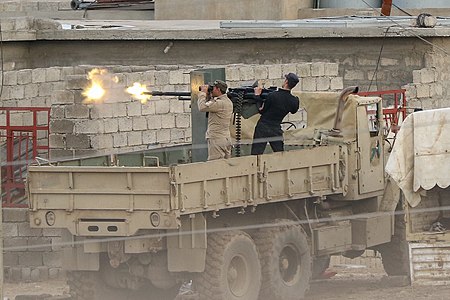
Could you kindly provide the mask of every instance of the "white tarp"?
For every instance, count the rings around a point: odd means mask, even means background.
[[[450,108],[416,112],[408,116],[401,125],[392,151],[386,165],[386,171],[398,185],[402,190],[408,203],[413,207],[417,206],[421,200],[420,195],[420,190],[429,190],[437,185],[441,188],[445,188],[450,186]]]

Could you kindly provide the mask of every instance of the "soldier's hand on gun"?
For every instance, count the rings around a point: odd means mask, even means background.
[[[261,95],[262,91],[262,87],[258,86],[259,87],[255,87],[254,90],[256,96],[257,96]]]

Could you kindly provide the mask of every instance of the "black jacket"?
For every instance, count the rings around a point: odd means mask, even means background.
[[[261,111],[260,109],[261,117],[259,121],[268,125],[276,126],[280,126],[280,125],[284,118],[289,112],[293,114],[297,112],[299,108],[299,101],[298,97],[292,95],[290,90],[278,89],[278,90],[269,94],[265,102]]]

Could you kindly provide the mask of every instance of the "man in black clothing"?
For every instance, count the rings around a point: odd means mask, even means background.
[[[253,155],[263,154],[268,141],[269,142],[273,151],[276,152],[284,150],[283,133],[281,128],[281,124],[284,118],[289,112],[293,114],[297,112],[299,108],[299,99],[291,94],[291,90],[296,86],[299,81],[298,75],[290,73],[285,76],[285,80],[281,88],[276,91],[269,94],[266,100],[259,109],[261,116],[255,128],[251,153]],[[262,90],[259,86],[255,90],[255,96],[260,95]]]

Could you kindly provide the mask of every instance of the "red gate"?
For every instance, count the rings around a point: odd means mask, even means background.
[[[2,195],[3,207],[27,207],[25,188],[26,173],[27,165],[37,157],[49,159],[49,130],[50,108],[36,107],[0,107],[0,111],[5,117],[0,125],[1,155],[1,173]]]

